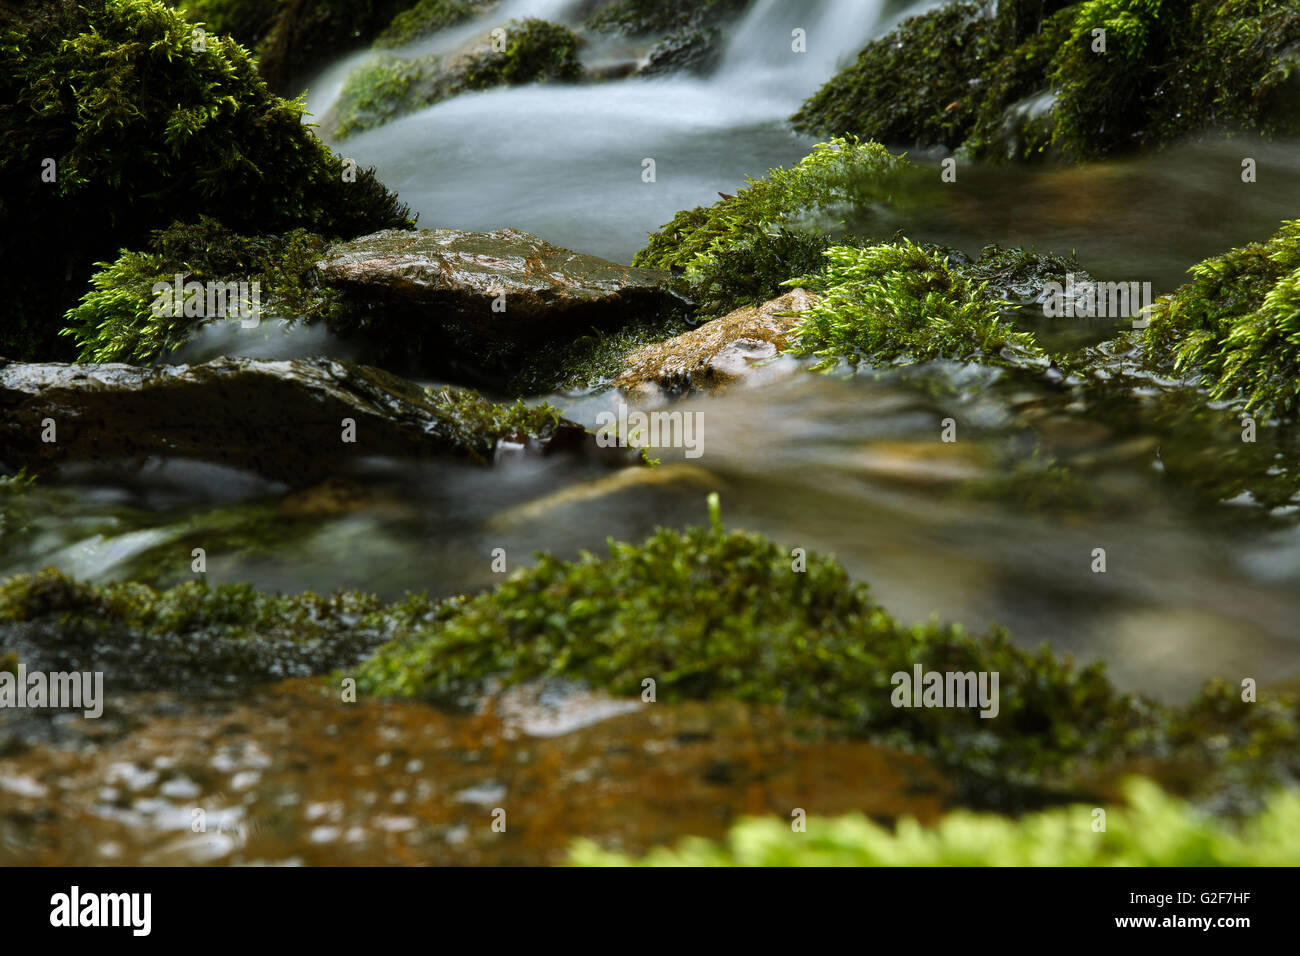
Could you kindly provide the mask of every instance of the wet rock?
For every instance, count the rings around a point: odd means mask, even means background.
[[[721,31],[716,27],[692,27],[675,31],[661,39],[650,51],[646,65],[637,72],[643,75],[655,75],[679,72],[706,74],[717,68],[722,56]]]
[[[501,439],[527,444],[541,452],[580,445],[588,439],[582,427],[561,419],[552,407],[499,406],[469,391],[427,389],[377,369],[326,359],[282,361],[223,359],[203,364],[145,368],[119,364],[89,365],[0,363],[0,462],[35,471],[74,461],[108,461],[159,456],[202,460],[235,467],[296,486],[311,485],[347,468],[349,462],[372,456],[411,458],[455,457],[487,465]]]
[[[383,231],[335,246],[318,265],[325,281],[341,289],[352,301],[385,308],[383,319],[371,323],[370,333],[398,344],[404,353],[444,355],[448,348],[501,362],[502,347],[521,348],[571,338],[595,328],[610,329],[685,306],[683,301],[669,289],[670,272],[631,267],[554,246],[533,235],[509,228],[485,233],[445,229]]]
[[[647,346],[627,356],[628,369],[613,381],[614,386],[625,389],[641,389],[652,385],[671,390],[711,388],[731,383],[749,374],[755,363],[775,357],[785,348],[788,334],[802,312],[816,300],[816,296],[804,289],[795,289],[785,295],[758,306],[743,307],[665,342]]]

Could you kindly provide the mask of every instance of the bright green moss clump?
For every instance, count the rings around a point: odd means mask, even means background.
[[[1197,264],[1190,270],[1192,281],[1155,303],[1146,337],[1148,348],[1158,356],[1171,354],[1178,370],[1200,372],[1214,399],[1244,398],[1248,410],[1271,414],[1293,415],[1300,410],[1300,220],[1286,221],[1278,233],[1265,243],[1253,243]]]
[[[1126,806],[1108,807],[1104,831],[1094,831],[1093,806],[1079,805],[1030,813],[1017,819],[958,810],[947,814],[935,827],[924,827],[907,818],[892,830],[859,816],[808,820],[806,832],[794,833],[787,820],[747,819],[735,824],[723,846],[698,838],[685,840],[675,849],[659,848],[640,860],[606,851],[587,839],[575,844],[570,861],[581,866],[1295,866],[1300,860],[1300,794],[1275,791],[1264,810],[1239,824],[1209,815],[1167,795],[1149,781],[1133,777],[1125,788]]]
[[[501,53],[485,48],[464,56],[429,55],[411,60],[389,54],[365,63],[349,75],[340,94],[334,133],[343,138],[466,92],[522,83],[578,80],[583,73],[576,53],[582,41],[566,27],[535,19],[507,22],[505,48]]]
[[[969,130],[983,96],[979,80],[1000,54],[996,25],[979,6],[957,2],[906,20],[897,30],[864,46],[856,63],[837,74],[791,118],[796,128],[813,135],[850,134],[886,143],[958,146]]]
[[[1115,690],[1099,663],[1079,670],[1043,648],[1032,654],[1013,645],[1001,629],[978,637],[934,621],[906,626],[895,621],[832,559],[808,554],[805,571],[794,571],[790,554],[760,535],[724,531],[716,512],[711,527],[660,531],[639,546],[611,542],[608,558],[586,554],[572,563],[543,555],[533,567],[516,572],[495,589],[452,606],[415,598],[382,613],[396,636],[355,672],[360,691],[458,704],[498,681],[508,684],[540,678],[569,678],[620,695],[641,695],[646,677],[655,680],[657,700],[737,699],[825,719],[846,732],[925,751],[955,771],[964,801],[1003,804],[1021,787],[1069,788],[1085,771],[1093,784],[1134,758],[1159,754],[1171,764],[1196,768],[1197,786],[1236,806],[1250,807],[1255,794],[1300,772],[1300,702],[1284,697],[1243,704],[1235,688],[1215,683],[1184,709],[1171,709]],[[892,675],[920,664],[927,671],[999,673],[999,713],[983,719],[973,707],[895,708]],[[381,618],[367,618],[362,626],[380,627]]]
[[[152,292],[156,282],[172,285],[177,274],[184,276],[184,282],[258,283],[260,307],[268,313],[286,317],[313,317],[325,311],[333,301],[329,291],[320,288],[315,264],[328,245],[323,238],[300,229],[282,236],[244,237],[205,217],[197,225],[175,224],[156,235],[147,252],[123,251],[115,263],[100,263],[80,304],[66,314],[67,326],[61,334],[76,338],[79,361],[146,363],[183,344],[200,325],[212,319],[175,314],[166,308],[154,309],[160,298]]]
[[[804,313],[794,331],[791,353],[822,357],[821,368],[829,368],[841,359],[854,363],[882,364],[902,360],[913,362],[944,358],[997,360],[1004,349],[1013,348],[1025,353],[1035,349],[1032,334],[1017,331],[1000,318],[1000,302],[988,293],[984,283],[974,283],[952,268],[940,254],[904,239],[898,242],[861,248],[835,247],[825,252],[828,263],[822,272],[789,280],[786,284],[816,291],[820,298]]]
[[[684,272],[686,291],[699,302],[701,315],[720,315],[743,305],[757,304],[781,294],[781,286],[787,279],[819,267],[824,250],[837,241],[830,237],[878,203],[888,201],[912,166],[880,145],[848,138],[821,143],[793,169],[772,169],[762,180],[749,179],[737,193],[708,207],[683,210],[654,234],[633,260],[633,265]]]
[[[1077,670],[1044,652],[1034,655],[1014,647],[1002,631],[974,638],[956,626],[898,624],[833,560],[810,556],[804,572],[793,571],[790,554],[761,536],[725,531],[716,520],[711,527],[661,531],[639,546],[611,543],[607,559],[588,554],[573,563],[542,555],[536,566],[517,572],[492,592],[471,598],[441,622],[415,623],[358,670],[358,688],[373,694],[455,701],[497,679],[510,683],[545,677],[571,677],[617,694],[640,695],[645,677],[656,680],[658,700],[724,698],[787,706],[791,711],[831,718],[854,732],[876,734],[935,749],[970,772],[1023,777],[1074,754],[1116,752],[1139,712],[1109,685],[1098,666]],[[934,670],[1001,672],[1000,715],[986,720],[969,708],[912,709],[892,707],[890,676],[919,662]]]
[[[281,99],[269,91],[245,50],[229,39],[210,33],[200,40],[179,13],[153,0],[116,0],[79,6],[50,1],[15,12],[0,8],[0,258],[6,263],[0,288],[11,316],[0,333],[0,353],[13,359],[66,357],[56,337],[64,313],[82,293],[93,263],[144,245],[151,232],[180,219],[216,214],[227,227],[245,234],[276,234],[302,227],[332,238],[410,225],[406,210],[367,170],[345,180],[343,163],[302,124],[302,104]]]

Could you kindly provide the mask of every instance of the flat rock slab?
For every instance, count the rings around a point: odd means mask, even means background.
[[[554,246],[535,236],[511,228],[479,233],[448,229],[386,230],[336,245],[317,265],[324,280],[354,298],[388,304],[437,324],[458,321],[490,339],[535,343],[566,337],[594,326],[616,327],[641,317],[679,308],[686,304],[668,288],[671,273],[627,266]]]
[[[500,419],[501,408],[469,391],[428,389],[374,368],[326,359],[280,361],[225,358],[202,364],[146,368],[127,365],[25,364],[0,361],[0,463],[36,471],[76,461],[109,461],[156,456],[196,459],[235,467],[296,486],[311,485],[343,470],[356,459],[374,456],[413,458],[451,457],[484,464],[492,462],[500,442],[534,453],[584,445],[590,437],[582,427],[562,419],[548,422],[534,434],[518,434]],[[344,418],[355,422],[355,442],[344,441]]]
[[[786,347],[789,332],[798,321],[798,315],[816,301],[816,296],[801,287],[759,306],[743,307],[671,339],[644,347],[627,356],[628,369],[613,380],[612,385],[626,390],[659,389],[671,391],[711,389],[731,383],[749,374],[755,363],[776,357]]]

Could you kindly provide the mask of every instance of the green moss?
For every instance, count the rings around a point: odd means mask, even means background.
[[[300,229],[280,236],[244,237],[205,216],[195,225],[176,223],[155,235],[147,252],[123,251],[114,263],[96,263],[99,270],[91,278],[91,287],[78,306],[67,313],[63,335],[76,339],[79,361],[148,363],[183,344],[197,328],[215,318],[188,317],[161,310],[165,314],[155,314],[154,283],[172,285],[178,273],[184,281],[259,282],[261,308],[268,313],[288,318],[300,317],[315,318],[327,312],[335,300],[329,289],[321,289],[315,264],[329,245],[323,238]]]
[[[985,285],[963,277],[938,253],[904,239],[898,242],[861,248],[834,247],[826,251],[827,266],[819,273],[790,280],[786,285],[801,286],[818,294],[819,298],[801,317],[793,332],[790,352],[799,355],[814,355],[822,359],[817,368],[828,369],[843,359],[854,365],[863,362],[876,365],[899,361],[917,362],[938,359],[998,361],[1007,347],[1025,352],[1035,350],[1032,335],[1014,329],[1000,317],[1000,302],[988,293]]]
[[[830,729],[928,753],[954,772],[960,799],[973,804],[1006,803],[1009,794],[1085,793],[1135,760],[1157,758],[1201,794],[1248,811],[1263,790],[1300,773],[1300,700],[1268,696],[1247,704],[1227,685],[1213,684],[1186,708],[1168,708],[1115,690],[1099,664],[1080,669],[1042,649],[1033,653],[1017,648],[1000,628],[979,636],[933,620],[906,627],[893,619],[832,559],[808,554],[804,571],[794,571],[789,552],[761,536],[724,530],[714,495],[710,527],[659,531],[640,546],[611,543],[608,558],[585,554],[573,562],[541,555],[535,566],[517,571],[489,593],[442,602],[415,595],[388,607],[362,594],[286,597],[261,594],[248,587],[187,584],[162,593],[139,584],[84,585],[53,571],[15,577],[0,586],[0,646],[34,665],[93,657],[133,686],[194,686],[321,670],[331,658],[366,693],[458,704],[491,686],[552,677],[576,680],[616,694],[641,695],[645,678],[655,679],[658,701],[731,698],[825,720]],[[998,716],[986,720],[972,707],[893,707],[894,673],[920,664],[928,671],[998,673]],[[383,642],[373,657],[353,668],[355,657]]]
[[[1189,270],[1193,280],[1154,304],[1146,337],[1148,348],[1158,355],[1172,355],[1177,370],[1199,373],[1215,399],[1244,399],[1246,409],[1267,414],[1293,415],[1300,410],[1300,219],[1284,222],[1279,232],[1265,243],[1253,243],[1199,263]]]
[[[1300,700],[1276,697],[1244,704],[1232,689],[1216,683],[1186,709],[1167,708],[1114,690],[1100,664],[1078,669],[1042,648],[1034,654],[1015,647],[999,628],[979,636],[932,621],[905,627],[894,620],[834,560],[809,554],[805,571],[794,572],[788,552],[760,536],[723,530],[714,500],[711,527],[659,531],[640,546],[611,542],[608,558],[586,554],[572,563],[541,555],[536,566],[516,572],[491,592],[437,608],[418,600],[398,616],[397,636],[357,671],[358,688],[376,694],[456,703],[498,681],[509,683],[552,677],[575,679],[616,694],[640,695],[645,678],[655,679],[657,699],[739,699],[825,719],[849,733],[923,751],[955,770],[963,799],[972,803],[1003,803],[1020,786],[1081,791],[1079,781],[1103,779],[1133,759],[1158,754],[1173,767],[1195,768],[1196,788],[1238,807],[1250,808],[1259,791],[1300,774]],[[1000,715],[983,719],[972,708],[894,708],[891,675],[919,664],[937,671],[1000,673]]]
[[[1151,0],[1090,0],[1075,7],[1070,35],[1052,65],[1049,78],[1058,92],[1054,143],[1071,157],[1090,158],[1140,145],[1146,118],[1146,104],[1159,88],[1161,77],[1151,66],[1166,62],[1174,53],[1174,30],[1185,13],[1180,4]],[[1105,30],[1105,52],[1094,51],[1094,30]]]
[[[1052,141],[1055,128],[1055,96],[1048,73],[1052,62],[1068,41],[1073,24],[1074,10],[1059,10],[1043,21],[1040,32],[1031,33],[1017,46],[1001,58],[982,84],[973,124],[962,147],[963,152],[985,161],[1036,161],[1052,155]],[[1039,102],[1032,101],[1039,96],[1052,98]]]
[[[959,627],[930,622],[906,627],[895,622],[832,560],[810,556],[806,571],[794,573],[788,553],[760,536],[725,532],[716,518],[711,528],[659,532],[640,546],[611,543],[608,559],[587,554],[573,563],[542,555],[535,567],[517,572],[491,593],[468,599],[451,617],[403,633],[360,669],[357,686],[371,693],[454,701],[496,678],[509,683],[543,677],[574,677],[617,694],[640,694],[643,678],[654,678],[659,700],[723,697],[773,705],[837,720],[852,731],[895,736],[911,745],[929,745],[973,772],[1029,773],[1065,756],[1117,746],[1136,713],[1127,699],[1112,690],[1097,666],[1078,671],[1043,652],[1033,655],[1015,648],[1001,631],[971,638]],[[890,675],[920,662],[931,668],[1001,672],[1001,717],[990,722],[965,709],[917,710],[892,707]]]
[[[66,356],[56,337],[63,315],[84,291],[93,264],[123,249],[142,249],[150,233],[182,217],[217,214],[230,229],[253,234],[279,233],[301,227],[329,236],[353,236],[385,227],[411,225],[406,210],[367,170],[345,182],[343,163],[302,124],[302,104],[274,97],[257,73],[246,51],[228,38],[210,34],[197,52],[194,31],[175,11],[151,0],[109,0],[100,6],[38,3],[21,17],[0,9],[0,251],[6,264],[2,290],[12,318],[0,333],[0,353],[17,359]],[[55,160],[55,182],[40,181],[46,158]]]
[[[819,265],[823,251],[836,241],[828,237],[845,229],[850,220],[860,230],[857,220],[891,198],[912,166],[876,143],[863,143],[850,138],[821,143],[793,169],[774,168],[762,179],[749,179],[737,193],[710,206],[681,211],[655,234],[633,260],[634,265],[684,273],[684,291],[701,304],[701,315],[721,315],[743,305],[758,304],[779,295],[784,281]]]
[[[412,8],[399,13],[375,40],[375,46],[384,47],[400,46],[467,20],[488,6],[485,0],[420,0]]]
[[[1202,0],[1194,5],[1192,17],[1184,17],[1180,54],[1167,70],[1167,75],[1153,100],[1152,123],[1155,137],[1167,143],[1210,126],[1258,133],[1292,135],[1300,131],[1300,4],[1294,0]]]
[[[35,479],[23,470],[11,475],[0,475],[0,543],[28,530],[26,526],[32,515],[34,505],[28,493]]]
[[[181,0],[175,4],[192,23],[201,23],[211,32],[225,34],[251,49],[255,48],[258,41],[263,38],[283,5],[282,0]]]
[[[1133,777],[1124,788],[1125,805],[1106,807],[1105,830],[1094,831],[1094,806],[1078,805],[1029,813],[1017,819],[957,810],[946,815],[934,827],[924,827],[907,818],[891,830],[859,815],[826,819],[808,818],[805,832],[794,833],[788,821],[749,818],[734,825],[722,846],[700,838],[685,839],[676,849],[658,848],[641,860],[606,851],[587,839],[576,843],[571,853],[571,863],[587,866],[1292,866],[1300,857],[1300,795],[1289,791],[1273,792],[1263,810],[1241,823],[1216,818],[1168,795],[1148,780]]]
[[[795,128],[813,135],[853,135],[886,143],[958,146],[970,130],[983,97],[983,79],[1001,52],[995,24],[977,4],[949,4],[905,21],[897,30],[864,46],[855,64],[839,72],[791,118]]]
[[[16,647],[29,666],[56,669],[91,659],[109,675],[107,681],[115,692],[131,689],[216,689],[325,671],[348,664],[384,638],[386,632],[358,629],[356,619],[381,607],[372,596],[342,592],[326,598],[308,592],[295,597],[263,594],[244,584],[211,588],[193,581],[162,592],[137,583],[92,586],[74,581],[51,568],[34,575],[18,575],[0,584],[0,646]]]
[[[349,75],[340,93],[334,133],[341,138],[382,124],[397,117],[466,92],[522,83],[578,80],[583,74],[577,53],[582,41],[566,27],[536,19],[512,20],[504,26],[506,41],[502,53],[487,49],[459,57],[432,55],[409,59],[388,55],[369,61]]]
[[[522,399],[510,404],[492,402],[472,390],[444,387],[425,389],[436,402],[438,410],[450,427],[449,435],[455,445],[473,450],[482,461],[490,462],[498,442],[506,438],[522,441],[527,437],[542,440],[551,438],[561,423],[560,411],[548,403],[528,405]]]
[[[347,77],[340,93],[338,104],[338,119],[333,132],[340,138],[386,123],[404,114],[437,102],[451,95],[448,83],[444,82],[440,72],[442,57],[432,56],[411,60],[395,56],[383,56],[363,63]]]
[[[1245,131],[1267,135],[1294,135],[1300,128],[1300,0],[1098,0],[1069,4],[1054,0],[1018,0],[999,4],[991,16],[973,4],[951,4],[907,20],[894,32],[865,46],[856,63],[837,74],[792,118],[799,128],[818,134],[852,133],[888,142],[956,146],[973,158],[995,161],[1038,159],[1050,155],[1081,161],[1166,144],[1196,133]],[[1093,30],[1105,30],[1105,50],[1100,47]]]

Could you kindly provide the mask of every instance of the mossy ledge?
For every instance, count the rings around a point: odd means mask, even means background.
[[[50,568],[37,574],[15,576],[0,584],[0,648],[15,654],[32,670],[104,670],[110,694],[136,690],[219,691],[226,689],[246,694],[249,683],[316,674],[353,663],[384,639],[389,632],[358,624],[358,620],[382,608],[378,599],[347,591],[324,597],[309,592],[291,597],[264,594],[243,583],[210,587],[193,581],[161,592],[137,582],[95,586],[75,581]]]

